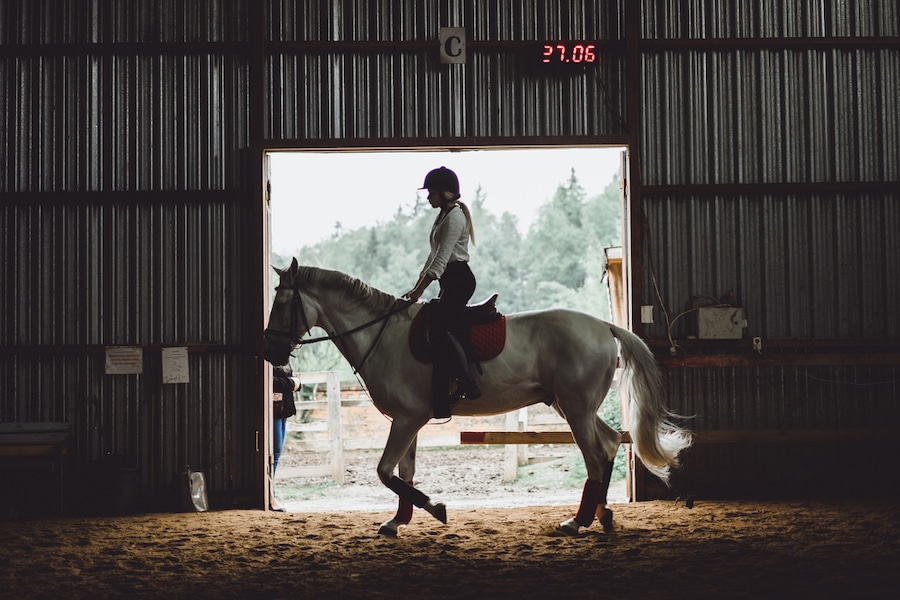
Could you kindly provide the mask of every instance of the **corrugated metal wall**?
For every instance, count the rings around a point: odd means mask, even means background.
[[[179,475],[188,466],[205,471],[212,493],[245,495],[254,488],[255,422],[252,391],[257,372],[248,341],[258,334],[248,316],[246,257],[252,255],[247,224],[248,68],[243,2],[4,2],[0,14],[0,87],[2,91],[0,214],[3,289],[0,293],[0,390],[0,422],[68,422],[72,427],[69,503],[95,502],[93,473],[133,472],[132,503],[148,507],[177,506]],[[144,352],[143,375],[105,375],[105,347],[138,345]],[[161,384],[161,348],[187,346],[190,384]]]
[[[897,180],[900,167],[897,139],[900,121],[895,109],[900,101],[900,90],[888,83],[900,70],[896,48],[842,49],[695,49],[649,52],[644,57],[645,84],[643,98],[646,116],[643,140],[648,157],[655,157],[645,165],[645,183],[763,183]]]
[[[499,2],[389,2],[297,3],[290,0],[273,0],[268,34],[273,42],[269,49],[266,87],[272,92],[266,107],[269,136],[274,142],[329,145],[328,140],[405,141],[431,145],[455,139],[531,139],[535,143],[562,136],[596,142],[604,137],[624,142],[624,79],[623,30],[619,2],[557,2],[506,0]],[[540,40],[598,40],[610,43],[599,53],[602,64],[590,73],[549,76],[535,72],[529,51]],[[466,27],[467,58],[466,65],[440,65],[436,40],[439,26]]]
[[[894,1],[775,1],[673,2],[643,0],[642,86],[641,291],[635,303],[656,306],[655,323],[642,325],[646,335],[654,340],[666,365],[674,409],[692,416],[695,430],[863,430],[873,434],[850,442],[794,443],[773,443],[697,446],[687,462],[686,485],[704,493],[775,494],[799,490],[844,488],[835,475],[845,469],[861,481],[871,476],[880,482],[867,490],[897,486],[897,479],[874,468],[860,455],[860,442],[877,448],[873,433],[900,418],[900,323],[895,300],[900,292],[900,124],[895,107],[900,105],[900,10]],[[730,299],[745,309],[748,324],[743,340],[708,342],[687,339],[697,334],[693,308]],[[746,338],[761,337],[762,353],[753,352]],[[709,360],[739,365],[713,368]]]
[[[164,505],[186,464],[207,470],[211,493],[234,498],[260,490],[255,429],[261,425],[259,338],[264,251],[261,153],[266,148],[631,144],[632,158],[634,304],[664,304],[674,316],[695,296],[734,293],[747,310],[749,334],[764,337],[764,351],[784,354],[786,365],[696,368],[669,361],[667,371],[675,410],[696,414],[699,429],[778,428],[824,429],[897,419],[896,347],[876,364],[805,364],[796,357],[816,350],[791,340],[876,340],[885,348],[897,340],[898,224],[900,13],[894,0],[567,1],[507,0],[268,2],[159,0],[123,3],[10,0],[0,5],[0,213],[3,290],[0,294],[0,421],[70,421],[76,437],[74,460],[84,468],[105,460],[136,470],[140,495]],[[768,481],[808,472],[806,460],[823,448],[726,447],[692,454],[687,472],[691,486],[729,484],[742,464]],[[526,59],[534,40],[598,40],[603,62],[594,73],[547,74],[535,72]],[[139,376],[104,376],[104,348],[132,344],[145,349],[145,373]],[[160,384],[160,348],[189,346],[191,384]],[[436,40],[440,25],[467,29],[467,64],[440,65]],[[643,331],[666,356],[669,330],[658,321]],[[680,341],[691,331],[686,318],[671,328]],[[837,346],[829,350],[844,357],[857,348]],[[740,357],[746,349],[717,349]]]
[[[737,303],[744,307],[748,323],[747,335],[771,339],[880,339],[900,336],[900,319],[894,303],[900,292],[900,208],[891,194],[811,194],[644,197],[648,231],[647,250],[652,262],[647,275],[654,274],[664,302],[672,317],[690,308],[709,305],[733,292]],[[696,333],[695,322],[685,317],[674,324],[671,332],[679,340]],[[666,338],[668,332],[664,318],[643,327],[652,338]],[[645,304],[660,304],[653,294],[653,278],[646,279]]]
[[[536,142],[555,135],[587,137],[622,135],[622,116],[608,110],[607,105],[622,106],[624,73],[619,60],[608,56],[600,69],[609,80],[601,85],[584,75],[554,82],[551,90],[531,76],[522,74],[521,57],[499,51],[474,53],[463,69],[434,70],[435,60],[424,53],[397,55],[390,50],[383,52],[361,50],[350,55],[287,54],[272,57],[272,78],[267,87],[273,90],[268,121],[275,140],[315,140],[322,144],[329,140],[356,139],[419,139],[444,140],[474,136],[479,138],[534,137]],[[308,86],[289,85],[289,81],[308,81]],[[497,86],[483,86],[485,80],[498,81]]]

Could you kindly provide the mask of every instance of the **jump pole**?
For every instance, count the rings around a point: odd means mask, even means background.
[[[536,432],[532,431],[516,432],[501,432],[460,432],[460,444],[565,444],[574,442],[571,432],[566,431],[550,432]],[[627,444],[632,442],[628,431],[620,432],[622,436],[621,443]]]

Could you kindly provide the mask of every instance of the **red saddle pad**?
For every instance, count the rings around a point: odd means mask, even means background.
[[[469,329],[469,341],[479,361],[489,360],[499,355],[505,347],[506,335],[506,316],[501,314],[499,318],[489,323],[472,325]],[[432,363],[432,353],[426,342],[426,322],[422,315],[424,311],[420,311],[414,319],[410,327],[409,338],[410,349],[414,357],[419,361],[425,363]]]

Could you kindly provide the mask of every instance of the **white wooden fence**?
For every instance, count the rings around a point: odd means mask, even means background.
[[[330,459],[328,464],[296,466],[279,469],[278,475],[281,479],[293,477],[312,477],[329,475],[338,483],[343,484],[345,480],[343,454],[343,435],[341,417],[341,395],[337,371],[300,373],[300,377],[302,384],[313,384],[322,383],[326,385],[325,400],[306,401],[298,404],[298,412],[323,408],[327,410],[327,420],[302,423],[293,418],[288,420],[287,427],[288,432],[328,432],[327,448]],[[307,441],[300,445],[316,451],[323,450],[321,441]]]
[[[382,449],[386,440],[386,433],[377,437],[345,438],[345,425],[342,418],[343,409],[359,406],[370,406],[372,411],[378,411],[368,398],[341,399],[340,388],[337,371],[305,372],[299,375],[304,384],[325,383],[325,395],[323,400],[297,402],[298,413],[310,410],[325,409],[327,417],[303,423],[296,418],[288,419],[288,432],[325,433],[317,439],[306,439],[290,442],[291,447],[316,455],[327,455],[327,461],[319,464],[279,467],[278,478],[331,476],[339,484],[345,483],[344,451],[360,449]],[[530,418],[528,409],[524,408],[507,414],[505,420],[505,431],[526,431],[529,426],[548,428],[559,427],[568,432],[566,423],[554,411],[532,411]],[[439,426],[427,434],[421,432],[418,439],[418,447],[460,446],[459,427]],[[504,458],[503,482],[516,480],[518,467],[528,464],[528,444],[506,444]],[[466,424],[466,419],[455,420],[455,426]]]

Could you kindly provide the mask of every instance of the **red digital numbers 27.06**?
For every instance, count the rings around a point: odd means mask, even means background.
[[[542,64],[566,64],[595,63],[597,59],[595,52],[595,44],[566,44],[559,43],[555,44],[543,44]]]

